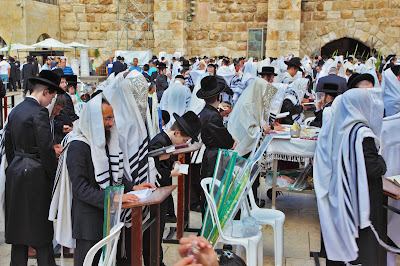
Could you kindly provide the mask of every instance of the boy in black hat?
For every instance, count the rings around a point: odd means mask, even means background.
[[[337,96],[338,94],[339,88],[338,84],[334,83],[324,83],[321,91],[323,95],[319,102],[318,103],[317,109],[314,113],[316,118],[312,121],[311,121],[309,125],[312,126],[318,127],[322,127],[323,110],[331,106],[334,100]]]
[[[32,92],[33,85],[28,81],[30,77],[36,77],[35,66],[33,65],[34,59],[32,56],[28,56],[27,59],[27,64],[24,65],[22,70],[22,74],[23,88],[24,89],[23,94],[23,96],[24,98],[29,90],[30,95]]]
[[[261,77],[269,83],[273,83],[274,79],[275,75],[276,76],[278,75],[273,71],[275,71],[274,67],[265,66],[267,67],[262,67],[262,71],[257,74],[261,76]]]
[[[77,121],[75,120],[79,119],[79,116],[76,115],[74,107],[74,103],[72,99],[76,94],[75,95],[77,84],[77,76],[75,75],[70,75],[66,77],[67,83],[67,87],[66,91],[68,95],[68,97],[66,97],[66,105],[65,110],[72,122]]]
[[[205,106],[199,115],[202,126],[201,132],[202,140],[206,147],[203,157],[201,169],[201,178],[212,177],[214,172],[215,165],[219,149],[234,149],[236,146],[236,142],[228,131],[224,126],[223,122],[223,118],[218,110],[218,107],[221,101],[221,94],[225,87],[223,84],[219,83],[214,76],[206,76],[201,81],[201,88],[196,94],[198,98],[205,100],[206,104]],[[205,210],[205,195],[201,191],[200,196],[202,213],[204,216]],[[191,182],[198,182],[200,185],[200,180],[194,180]]]
[[[187,143],[191,138],[198,143],[198,135],[200,134],[201,124],[197,115],[193,112],[190,111],[180,116],[175,113],[173,115],[176,120],[170,129],[162,131],[153,138],[150,142],[150,151],[164,147],[175,145],[179,145]],[[176,156],[171,156],[171,154],[166,154],[158,157],[154,157],[155,165],[162,178],[157,177],[156,184],[158,186],[167,186],[172,185],[172,181],[171,177],[179,175],[179,170],[174,168],[175,163],[179,163]],[[171,195],[160,205],[160,238],[162,238],[166,221],[167,222],[176,222],[176,217],[174,213],[174,205],[172,196]],[[150,265],[148,256],[144,253],[144,261],[146,266]],[[163,265],[162,261],[163,255],[162,246],[160,252],[160,265]]]
[[[48,216],[50,205],[54,178],[57,166],[55,150],[53,146],[48,109],[45,107],[50,104],[57,93],[65,93],[59,86],[60,77],[48,70],[43,70],[38,77],[29,78],[29,81],[33,86],[31,95],[13,109],[8,117],[8,123],[5,129],[5,149],[8,166],[6,174],[5,192],[6,220],[5,243],[12,244],[11,255],[11,265],[27,265],[28,259],[28,245],[36,248],[38,265],[55,265],[52,243],[53,235],[53,223],[48,220]]]

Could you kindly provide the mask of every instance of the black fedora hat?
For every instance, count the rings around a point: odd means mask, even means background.
[[[259,74],[257,75],[272,75],[277,76],[277,74],[273,71],[275,70],[274,67],[266,66],[264,67],[262,67],[262,71],[257,73]]]
[[[338,93],[339,86],[337,85],[339,84],[331,83],[324,83],[321,92],[330,93]]]
[[[391,67],[391,69],[395,76],[400,76],[400,65],[395,65]]]
[[[38,77],[32,77],[27,80],[33,84],[33,85],[40,84],[50,86],[48,87],[57,91],[57,93],[64,94],[65,92],[64,90],[59,87],[60,81],[61,81],[61,77],[52,71],[48,70],[44,70],[40,72]]]
[[[69,85],[70,84],[76,84],[78,83],[77,79],[77,75],[66,75],[66,79]]]
[[[182,128],[194,141],[198,142],[198,135],[199,135],[201,131],[202,125],[199,118],[194,112],[190,111],[189,111],[182,115],[182,117],[175,113],[173,113],[173,115],[176,120],[176,121]]]
[[[218,83],[217,79],[213,76],[207,76],[202,79],[200,83],[201,87],[199,91],[196,93],[197,97],[203,99],[212,97],[217,95],[222,92],[225,88],[225,86],[221,86],[221,83]]]
[[[182,61],[182,62],[181,66],[185,67],[189,67],[190,65],[189,61],[185,59]]]
[[[56,74],[61,78],[65,78],[66,76],[61,68],[57,68],[51,71]]]
[[[348,89],[355,88],[356,88],[357,84],[361,82],[362,81],[366,80],[370,82],[375,86],[375,81],[374,77],[370,74],[366,73],[362,74],[355,73],[349,78],[348,85]]]
[[[157,67],[159,69],[163,69],[167,68],[166,64],[162,62],[161,61]]]
[[[297,67],[299,70],[301,67],[300,58],[298,57],[294,57],[292,58],[288,61],[283,62],[290,67],[291,66]]]
[[[164,124],[167,124],[170,120],[170,115],[168,111],[164,110],[161,111],[162,115],[162,119],[164,122]]]

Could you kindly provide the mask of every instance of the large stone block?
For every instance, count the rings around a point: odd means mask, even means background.
[[[301,18],[301,11],[299,10],[288,10],[284,13],[286,13],[285,18],[290,20],[294,20],[294,21],[302,19]]]
[[[241,32],[246,31],[247,31],[247,24],[245,23],[238,23],[237,26],[237,31]]]
[[[324,11],[324,3],[322,2],[318,2],[316,5],[316,10],[319,11]]]
[[[351,10],[345,10],[341,11],[341,18],[344,19],[349,19],[353,17],[353,11]]]
[[[95,22],[95,15],[93,14],[87,14],[87,22]]]
[[[183,30],[183,21],[172,21],[168,22],[168,29],[173,30]]]
[[[272,19],[276,20],[280,20],[284,19],[285,15],[285,14],[284,10],[274,10],[270,12],[271,18]]]
[[[390,21],[390,25],[393,27],[400,27],[400,17],[394,17],[396,18],[391,18]],[[400,30],[399,28],[398,30]]]
[[[317,12],[313,13],[313,20],[326,20],[327,18],[327,12],[323,11],[324,12]]]
[[[358,0],[351,0],[353,1],[349,1],[349,7],[353,9],[357,9],[361,7],[362,5],[362,1]]]
[[[374,0],[364,0],[363,7],[365,9],[374,9]]]
[[[228,4],[224,3],[220,3],[212,5],[211,9],[214,11],[218,12],[219,13],[224,13],[226,12],[228,8]]]
[[[226,26],[226,31],[229,32],[233,32],[237,31],[237,24],[235,23],[228,23]]]
[[[218,32],[225,31],[225,24],[223,23],[216,23],[212,25],[212,29],[215,31],[220,31]]]
[[[247,4],[241,4],[240,7],[240,11],[244,13],[253,13],[257,11],[257,5],[254,4],[254,3],[251,3]]]
[[[265,13],[256,13],[256,14],[255,18],[256,22],[267,22],[268,20],[268,13],[264,12]]]
[[[302,4],[302,11],[314,11],[316,8],[316,3],[314,2],[305,2],[303,3]]]
[[[77,22],[76,14],[71,12],[69,13],[65,13],[64,22]]]
[[[100,26],[100,31],[105,32],[109,31],[110,29],[111,24],[109,23],[101,23]]]
[[[239,5],[237,3],[234,3],[230,4],[228,8],[230,13],[235,13],[239,11]]]
[[[300,40],[300,31],[288,31],[287,34],[287,38],[285,38],[289,41]]]
[[[317,23],[315,22],[304,22],[303,25],[303,29],[306,31],[316,30],[315,29],[317,25]]]
[[[78,31],[79,29],[79,23],[77,22],[64,22],[66,23],[62,23],[61,26],[62,30],[69,30]]]
[[[60,2],[59,9],[60,7],[60,12],[65,13],[69,12],[73,12],[73,8],[71,4],[66,3],[62,3],[62,5]]]
[[[387,8],[389,7],[389,1],[387,0],[376,0],[375,3],[375,7],[376,9]]]
[[[260,13],[267,13],[268,11],[268,3],[258,3],[256,4],[257,8],[257,12]]]
[[[210,32],[209,35],[209,40],[214,41],[219,41],[221,37],[221,33],[214,32]]]
[[[306,22],[311,20],[311,12],[301,12],[301,22]]]
[[[381,9],[380,12],[380,16],[383,17],[389,17],[387,18],[395,17],[395,10],[393,9]]]
[[[87,20],[87,15],[84,13],[78,13],[77,16],[77,21],[80,22],[86,22]]]
[[[400,8],[400,0],[391,0],[390,3],[390,7],[393,8]]]
[[[243,20],[243,14],[239,13],[234,13],[230,14],[231,16],[231,21],[234,22],[242,22]]]
[[[203,40],[208,39],[208,32],[197,32],[196,37],[197,40]]]
[[[278,8],[281,9],[290,9],[292,5],[291,0],[280,0],[278,4]]]
[[[341,12],[339,11],[329,11],[327,14],[327,18],[330,19],[340,19],[341,17]]]
[[[246,51],[247,49],[247,42],[238,42],[237,45],[237,50],[240,51]]]
[[[270,30],[272,31],[267,31],[267,40],[271,41],[275,41],[279,39],[279,31],[275,30],[277,31],[274,31]]]
[[[248,14],[243,14],[243,21],[247,22],[254,21],[254,17],[255,17],[254,13],[246,13]]]

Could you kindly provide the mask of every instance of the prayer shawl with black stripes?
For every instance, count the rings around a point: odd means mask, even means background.
[[[104,89],[104,94],[111,105],[114,112],[116,128],[118,129],[119,141],[120,147],[123,153],[124,159],[124,171],[127,179],[137,185],[144,183],[150,182],[148,171],[148,148],[149,138],[145,124],[133,93],[134,90],[143,91],[143,89],[136,86],[142,86],[143,82],[136,82],[144,77],[138,71],[131,71],[126,77],[119,82],[111,84]],[[121,221],[125,222],[126,226],[130,227],[131,210],[122,212]],[[143,208],[143,217],[147,217],[148,213],[148,208]]]
[[[378,144],[378,138],[381,131],[383,108],[380,89],[352,89],[335,99],[328,113],[324,112],[323,123],[318,139],[314,160],[314,182],[322,233],[328,259],[335,261],[349,262],[358,259],[358,248],[356,240],[359,236],[359,229],[370,227],[381,245],[388,249],[393,250],[382,242],[370,221],[370,207],[368,183],[362,144],[365,137],[373,137]]]
[[[307,90],[308,79],[302,78],[298,79],[297,79],[290,84],[289,85],[286,92],[285,99],[289,99],[294,105],[301,105],[303,99],[305,94],[306,88]],[[301,122],[305,119],[303,113],[299,113],[301,114],[294,114],[293,113],[292,118],[294,122]]]
[[[75,246],[74,240],[72,238],[72,219],[71,215],[72,189],[66,162],[68,148],[70,143],[75,140],[84,142],[90,146],[92,161],[94,167],[95,179],[101,189],[105,190],[107,186],[116,186],[121,185],[124,172],[123,163],[123,155],[119,146],[118,133],[115,126],[110,128],[110,138],[106,144],[105,130],[103,122],[102,105],[102,99],[103,95],[99,94],[88,102],[88,103],[82,111],[79,122],[79,126],[71,133],[67,135],[62,144],[65,147],[59,159],[59,163],[56,174],[52,200],[49,213],[49,220],[55,222],[55,238],[59,244],[71,248]]]

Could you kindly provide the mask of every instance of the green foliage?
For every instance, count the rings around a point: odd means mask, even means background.
[[[94,56],[96,59],[100,57],[100,52],[98,48],[97,47],[94,51]]]

